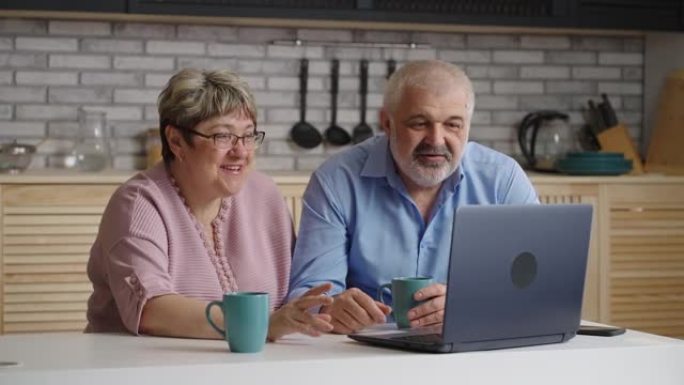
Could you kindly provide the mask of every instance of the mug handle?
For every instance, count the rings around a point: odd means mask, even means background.
[[[221,307],[222,303],[221,301],[212,301],[206,306],[205,311],[205,315],[210,325],[220,334],[225,338],[226,335],[225,332],[215,325],[211,317],[210,312],[210,311],[213,306],[217,306]]]
[[[386,305],[389,305],[385,303],[383,299],[383,289],[386,288],[390,288],[390,292],[391,290],[391,283],[387,283],[378,287],[377,296],[378,297],[380,302]]]

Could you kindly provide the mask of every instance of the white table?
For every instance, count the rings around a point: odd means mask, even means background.
[[[312,384],[319,385],[392,384],[551,384],[637,384],[684,385],[684,341],[631,331],[615,338],[579,336],[565,343],[494,351],[447,354],[412,353],[368,346],[338,335],[327,335],[317,339],[296,335],[266,346],[262,354],[232,354],[224,341],[198,340],[102,334],[59,333],[0,336],[0,361],[19,362],[19,365],[0,367],[0,385],[39,384],[111,384],[122,385],[133,384],[196,385],[205,383],[220,384]]]

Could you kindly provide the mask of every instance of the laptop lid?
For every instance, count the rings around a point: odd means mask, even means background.
[[[406,334],[416,334],[416,330],[388,334],[385,330],[378,337],[366,332],[349,337],[367,342],[403,348],[441,352],[481,350],[559,342],[572,338],[579,326],[593,208],[589,205],[478,205],[458,207],[454,213],[444,324],[440,343],[412,342],[404,338]]]

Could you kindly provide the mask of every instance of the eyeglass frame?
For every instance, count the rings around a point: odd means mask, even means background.
[[[243,146],[249,150],[253,150],[259,148],[265,138],[265,132],[263,131],[254,130],[252,134],[240,136],[232,133],[218,133],[210,135],[205,134],[190,128],[176,126],[176,127],[189,133],[206,139],[212,139],[215,147],[220,149],[229,150],[234,148],[239,141],[242,141]],[[221,147],[217,142],[217,137],[226,137],[230,138],[230,146],[226,147]],[[254,146],[250,148],[244,140],[250,136],[254,137]]]

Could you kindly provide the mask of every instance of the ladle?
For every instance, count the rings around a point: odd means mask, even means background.
[[[368,82],[368,61],[364,59],[360,64],[360,123],[353,129],[352,140],[355,144],[359,143],[373,136],[373,130],[366,122],[366,102]]]
[[[337,125],[337,100],[339,76],[339,60],[335,59],[332,61],[331,76],[331,124],[324,133],[325,138],[327,142],[333,145],[340,146],[345,145],[351,142],[351,137],[348,132],[341,127]]]
[[[295,124],[291,129],[290,136],[294,143],[303,148],[308,149],[314,148],[322,142],[322,136],[317,129],[306,121],[306,101],[308,74],[308,59],[301,59],[300,66],[300,121]]]
[[[393,59],[389,59],[387,62],[387,66],[386,79],[389,79],[396,69],[396,61]]]

